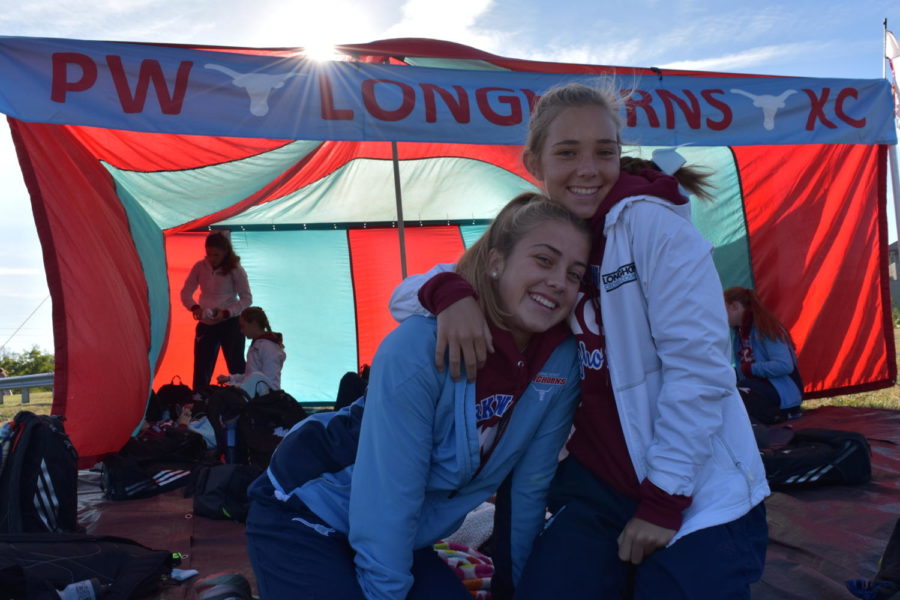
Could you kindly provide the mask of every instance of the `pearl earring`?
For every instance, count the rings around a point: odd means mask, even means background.
[[[491,273],[491,277],[495,279],[497,279],[498,275],[497,271],[492,271]]]

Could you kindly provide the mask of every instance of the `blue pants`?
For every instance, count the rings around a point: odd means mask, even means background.
[[[308,509],[300,511],[287,509],[282,503],[271,499],[272,488],[264,473],[250,488],[251,506],[246,525],[249,557],[255,574],[261,600],[282,600],[292,598],[308,600],[365,600],[357,579],[353,551],[346,536],[330,527]],[[407,597],[411,600],[472,600],[471,596],[455,573],[442,560],[430,546],[414,552],[412,570],[414,584]]]
[[[244,355],[244,335],[240,332],[239,317],[232,317],[213,325],[198,323],[195,332],[194,353],[193,390],[198,391],[208,386],[213,373],[220,347],[225,358],[229,373],[244,373],[246,366]]]
[[[637,501],[621,494],[597,478],[570,456],[560,465],[552,487],[550,503],[554,516],[536,542],[517,589],[516,599],[564,598],[574,600],[623,599],[709,600],[750,598],[750,584],[762,577],[768,536],[764,505],[760,504],[735,521],[697,531],[682,538],[670,547],[657,550],[636,567],[619,560],[617,537],[636,511]]]
[[[751,419],[767,425],[775,424],[785,421],[792,413],[798,411],[799,407],[791,409],[782,409],[780,396],[771,382],[763,378],[750,377],[742,380],[738,383],[740,394]]]

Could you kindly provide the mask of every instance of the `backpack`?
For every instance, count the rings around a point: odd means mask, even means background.
[[[164,550],[152,550],[129,539],[106,536],[99,537],[72,533],[30,533],[26,534],[0,534],[0,588],[3,599],[58,598],[57,590],[77,582],[94,579],[105,592],[101,597],[105,600],[126,600],[153,592],[180,561],[180,557]]]
[[[207,401],[208,419],[213,428],[215,434],[217,453],[226,457],[227,462],[246,462],[247,449],[236,437],[237,421],[250,399],[248,394],[238,386],[221,386],[212,391]]]
[[[244,522],[249,508],[247,490],[251,483],[263,472],[259,469],[250,465],[228,464],[215,464],[198,468],[194,485],[193,508],[194,514],[214,519],[227,519]]]
[[[155,393],[155,406],[152,402],[148,414],[148,420],[153,421],[161,419],[163,413],[167,411],[170,418],[176,418],[175,405],[194,404],[193,393],[191,388],[184,384],[180,376],[176,375],[169,381],[171,383],[162,385]],[[175,383],[176,377],[180,382]]]
[[[776,490],[788,490],[837,484],[854,485],[865,483],[871,480],[870,448],[865,437],[857,432],[822,429],[802,429],[795,431],[792,439],[780,447],[764,449],[761,454],[769,485]]]
[[[135,438],[130,439],[119,453],[106,457],[101,464],[101,488],[106,498],[112,500],[125,500],[149,497],[187,485],[192,470],[204,455],[206,446],[201,435],[192,431],[174,428],[165,431],[165,436],[160,439],[143,440]]]
[[[53,532],[77,530],[77,453],[64,430],[62,417],[33,414],[22,410],[2,431],[2,467],[0,471],[0,533]]]
[[[308,414],[301,404],[283,390],[270,390],[267,394],[251,399],[242,411],[237,423],[238,437],[246,451],[249,463],[261,469],[267,468],[273,452],[290,429],[298,422],[306,418]]]

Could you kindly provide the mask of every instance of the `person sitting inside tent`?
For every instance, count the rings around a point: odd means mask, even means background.
[[[457,529],[467,514],[503,486],[497,509],[506,515],[504,530],[495,532],[495,579],[518,580],[533,542],[543,523],[547,492],[577,404],[580,379],[576,345],[564,322],[576,300],[588,257],[589,243],[585,222],[538,194],[522,194],[506,206],[485,233],[463,256],[456,269],[477,291],[494,337],[495,354],[478,372],[477,382],[453,380],[448,371],[435,366],[436,324],[432,317],[410,317],[384,339],[373,360],[367,394],[341,411],[314,414],[293,429],[276,450],[267,471],[250,486],[251,506],[246,528],[249,554],[262,598],[360,598],[471,599],[469,592],[433,549],[433,544]]]
[[[802,386],[793,342],[786,328],[769,309],[765,307],[754,290],[736,286],[724,290],[724,296],[729,323],[732,330],[733,360],[737,374],[738,386],[750,417],[764,424],[771,424],[799,416],[802,397]]]
[[[219,384],[230,384],[240,386],[251,397],[273,390],[281,390],[281,373],[286,357],[282,334],[272,331],[267,316],[262,308],[253,306],[243,310],[239,319],[240,332],[252,341],[247,353],[245,372],[218,376],[217,380]]]

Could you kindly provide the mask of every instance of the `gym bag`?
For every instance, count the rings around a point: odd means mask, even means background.
[[[0,533],[53,532],[77,530],[77,453],[65,432],[62,417],[37,415],[28,411],[21,411],[3,429],[0,439],[2,450],[2,466],[0,470]]]
[[[170,420],[178,417],[178,413],[175,409],[176,406],[182,406],[186,404],[193,404],[194,400],[194,392],[187,386],[182,383],[180,375],[175,375],[169,383],[160,386],[152,400],[147,415],[147,421],[158,421],[163,418],[164,413],[168,412]],[[179,383],[174,383],[177,378]]]
[[[761,454],[769,485],[775,490],[786,490],[838,484],[853,485],[865,483],[871,480],[870,448],[864,436],[856,432],[822,429],[801,429],[795,431],[792,439],[781,447],[762,450]]]
[[[194,514],[214,519],[227,519],[244,522],[249,508],[249,500],[247,494],[248,487],[263,471],[250,465],[232,464],[216,464],[200,467],[197,471],[194,486],[193,509]]]
[[[238,420],[237,429],[241,444],[246,450],[249,463],[261,469],[267,468],[273,452],[287,433],[295,424],[308,416],[304,408],[293,397],[283,390],[271,390],[266,394],[252,398],[244,408]]]
[[[33,598],[59,597],[55,591],[77,582],[93,579],[103,591],[102,600],[126,600],[153,592],[180,562],[180,557],[167,551],[150,549],[129,539],[106,536],[99,537],[72,533],[33,533],[29,534],[0,534],[0,588],[2,597],[25,600]]]
[[[106,498],[112,500],[125,500],[149,497],[187,485],[192,470],[204,456],[206,448],[202,436],[195,432],[179,428],[166,429],[164,437],[157,439],[144,440],[133,438],[128,441],[119,453],[105,458],[101,466],[101,487]]]

